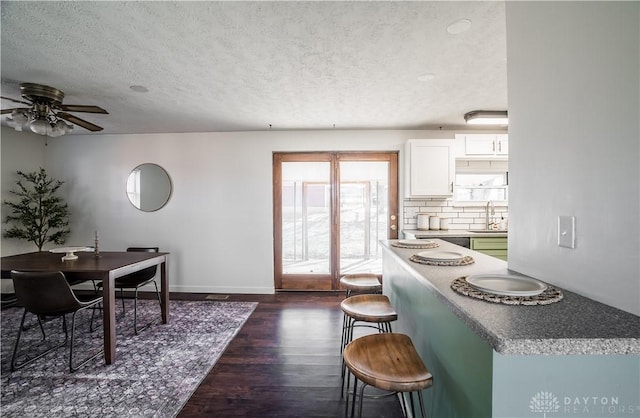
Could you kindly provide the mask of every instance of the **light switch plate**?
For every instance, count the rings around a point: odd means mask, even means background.
[[[575,216],[558,216],[558,245],[561,247],[571,248],[575,248]]]

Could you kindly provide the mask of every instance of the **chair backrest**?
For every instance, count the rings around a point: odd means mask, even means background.
[[[139,281],[144,281],[152,278],[157,274],[158,265],[149,267],[134,273],[127,275],[127,278],[133,279]],[[159,252],[159,247],[128,247],[126,252]]]
[[[59,271],[53,272],[35,272],[11,271],[11,276],[13,281],[16,296],[21,305],[28,311],[37,315],[49,315],[60,314],[76,310],[81,304],[73,292],[63,273]]]

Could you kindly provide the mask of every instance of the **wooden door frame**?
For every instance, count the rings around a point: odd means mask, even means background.
[[[339,290],[339,227],[340,223],[339,178],[340,161],[386,161],[389,165],[388,180],[389,188],[388,205],[389,221],[388,236],[392,239],[398,237],[399,205],[399,194],[398,151],[337,151],[333,152],[273,152],[273,211],[274,283],[276,291],[287,290]],[[331,193],[330,197],[331,211],[330,274],[293,274],[283,275],[282,254],[282,162],[330,162],[330,185]]]

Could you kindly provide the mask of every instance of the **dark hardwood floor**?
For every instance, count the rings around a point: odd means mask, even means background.
[[[258,301],[259,305],[178,415],[179,418],[205,417],[343,417],[345,402],[340,396],[341,372],[340,340],[341,336],[342,314],[339,305],[344,293],[306,293],[294,292],[271,295],[229,295],[228,301]],[[400,404],[395,396],[382,399],[365,399],[364,417],[403,417]],[[203,300],[208,295],[198,294],[172,294],[171,299]]]

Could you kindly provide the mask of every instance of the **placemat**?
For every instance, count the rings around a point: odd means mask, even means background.
[[[466,296],[482,300],[493,303],[498,303],[510,305],[522,305],[526,306],[541,305],[546,305],[558,302],[563,299],[563,293],[558,289],[552,286],[548,285],[547,289],[540,294],[535,296],[513,296],[499,295],[478,290],[467,283],[465,275],[454,280],[451,284],[451,288],[455,291]]]
[[[439,247],[439,244],[434,242],[427,242],[423,244],[417,244],[419,245],[411,244],[405,244],[398,241],[394,241],[396,242],[391,242],[391,245],[395,247],[401,248],[414,249],[431,249]]]
[[[427,265],[434,266],[463,266],[472,264],[476,261],[470,256],[464,256],[462,259],[453,261],[439,261],[427,260],[420,257],[414,254],[409,259],[414,262]]]

